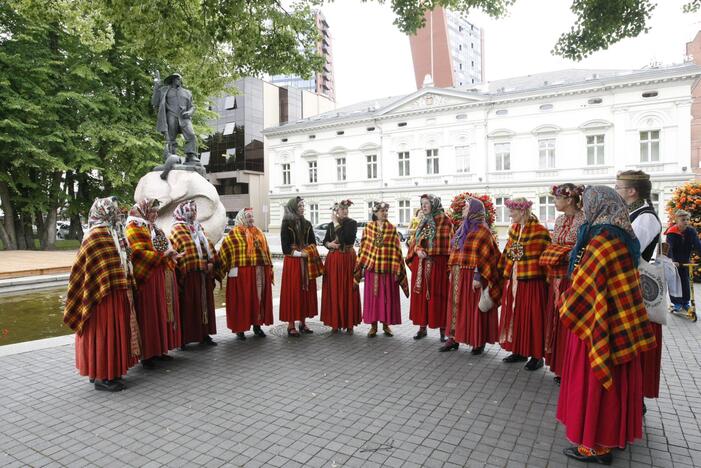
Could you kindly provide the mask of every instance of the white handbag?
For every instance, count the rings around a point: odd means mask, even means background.
[[[482,289],[478,306],[479,311],[484,313],[488,312],[492,310],[494,306],[494,302],[491,298],[489,294],[489,287],[487,287]]]
[[[668,304],[669,298],[667,290],[667,283],[663,263],[654,261],[648,262],[641,258],[639,266],[640,281],[644,305],[647,311],[649,320],[660,325],[667,325]],[[658,256],[659,254],[659,243],[658,245]]]

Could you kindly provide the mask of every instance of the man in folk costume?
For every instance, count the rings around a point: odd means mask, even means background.
[[[482,353],[486,344],[498,342],[498,306],[501,299],[502,280],[498,265],[501,254],[497,242],[486,221],[486,214],[484,204],[476,198],[466,198],[462,210],[462,221],[451,242],[451,253],[448,263],[450,270],[446,326],[448,341],[438,350],[443,352],[457,349],[460,342],[472,346],[472,355],[478,355]]]
[[[539,264],[539,257],[551,241],[547,230],[531,212],[532,202],[523,198],[516,198],[504,202],[510,212],[512,223],[508,236],[508,240],[499,263],[499,268],[506,281],[503,294],[500,327],[500,343],[502,348],[513,353],[502,360],[507,363],[522,362],[531,357],[525,368],[531,371],[538,369],[543,366],[544,347],[544,322],[547,288],[545,281],[545,271]]]
[[[280,320],[288,322],[288,336],[299,337],[301,333],[314,333],[306,326],[306,319],[318,315],[318,306],[316,278],[323,274],[323,264],[316,247],[316,241],[311,223],[304,218],[305,206],[302,197],[296,197],[289,200],[285,208],[285,212],[281,226],[281,244],[284,255],[280,304]],[[295,321],[299,321],[299,333],[295,328]]]
[[[197,207],[194,200],[187,200],[179,204],[174,211],[170,239],[173,248],[181,254],[178,264],[177,272],[180,292],[180,299],[182,350],[190,343],[198,342],[204,345],[217,346],[210,335],[216,334],[216,322],[213,291],[214,287],[214,267],[216,263],[216,254],[201,225],[197,220]]]
[[[354,245],[357,234],[357,222],[347,216],[349,207],[353,204],[351,200],[343,200],[332,207],[332,221],[328,226],[327,231],[323,240],[323,244],[329,251],[325,263],[325,270],[322,287],[321,321],[328,326],[332,327],[334,333],[341,329],[346,329],[348,334],[353,334],[353,328],[361,322],[361,310],[359,290],[355,284],[353,275],[356,262],[356,256]]]
[[[559,311],[558,306],[561,296],[569,287],[570,282],[567,273],[571,252],[577,239],[578,230],[584,221],[584,214],[581,208],[581,199],[584,187],[568,183],[552,186],[551,193],[555,200],[555,208],[564,214],[557,216],[552,236],[552,242],[541,255],[539,263],[547,271],[548,285],[547,307],[545,314],[545,361],[555,375],[555,382],[560,383],[565,344],[565,330],[559,319]]]
[[[154,223],[157,217],[159,202],[154,199],[144,199],[133,206],[127,219],[125,233],[130,248],[134,279],[136,284],[136,307],[141,339],[141,355],[142,365],[146,368],[155,368],[154,359],[169,360],[173,359],[167,353],[169,349],[168,334],[168,327],[173,325],[172,312],[168,310],[168,302],[166,292],[166,272],[170,263],[174,264],[178,253],[172,249],[161,252],[156,249],[153,241],[155,234]]]
[[[413,239],[410,243],[406,261],[412,272],[410,308],[410,318],[414,324],[419,325],[419,330],[413,339],[420,339],[427,336],[427,327],[440,329],[441,342],[445,341],[445,324],[448,294],[448,260],[450,253],[450,243],[453,233],[453,225],[448,217],[444,213],[440,198],[434,195],[424,194],[421,198],[422,216]]]
[[[63,320],[66,325],[76,332],[76,366],[80,374],[89,377],[96,390],[119,391],[127,388],[121,378],[137,362],[140,351],[138,325],[133,305],[131,267],[127,253],[127,247],[118,218],[118,209],[114,197],[96,199],[89,212],[88,231],[83,240],[70,274]]]
[[[655,337],[644,306],[637,267],[640,253],[640,247],[630,223],[624,202],[611,187],[593,186],[586,189],[583,196],[585,220],[573,251],[570,264],[571,286],[562,297],[563,302],[560,308],[560,320],[568,330],[557,413],[557,419],[565,426],[567,439],[578,445],[563,450],[566,456],[580,461],[607,464],[612,462],[612,448],[622,448],[642,436],[642,391],[641,354],[655,347]]]
[[[382,322],[385,336],[393,336],[390,325],[401,324],[401,307],[399,293],[399,287],[408,298],[409,291],[401,247],[396,227],[387,221],[389,206],[386,202],[375,203],[373,210],[373,220],[365,227],[363,232],[354,275],[356,284],[363,280],[365,281],[363,308],[363,322],[372,325],[367,337],[375,337],[377,333],[377,322]]]
[[[649,262],[654,254],[661,236],[662,226],[650,200],[651,194],[651,184],[649,175],[641,171],[630,171],[619,172],[616,182],[616,191],[623,199],[627,206],[633,231],[640,244],[641,256],[644,261]],[[660,378],[662,350],[662,324],[651,322],[658,347],[642,354],[643,386],[643,393],[645,398],[658,398]],[[644,403],[642,411],[647,411]]]
[[[273,271],[272,261],[266,237],[254,224],[253,208],[247,208],[239,211],[235,219],[235,224],[223,241],[218,254],[217,278],[221,281],[226,277],[226,303],[227,325],[242,341],[246,339],[245,332],[252,328],[255,335],[262,338],[266,336],[260,325],[273,325],[272,293]]]

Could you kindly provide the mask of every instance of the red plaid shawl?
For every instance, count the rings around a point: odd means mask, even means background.
[[[63,320],[70,328],[80,334],[95,306],[113,290],[128,289],[129,285],[126,274],[122,266],[120,257],[109,229],[105,227],[95,227],[87,234],[82,243],[75,262],[72,267],[70,275]]]
[[[132,251],[131,256],[134,277],[137,283],[140,284],[147,280],[154,268],[167,263],[168,259],[154,248],[149,227],[132,222],[127,225],[125,232],[127,240]]]
[[[403,257],[398,235],[395,226],[386,221],[381,227],[379,222],[371,222],[364,228],[356,264],[355,275],[356,281],[360,281],[365,269],[377,273],[391,273],[396,277],[403,291],[408,296],[408,285]]]
[[[418,239],[418,246],[417,239],[412,238],[407,254],[406,263],[410,265],[417,250],[424,250],[429,256],[450,255],[451,251],[450,242],[454,232],[454,226],[450,220],[445,214],[442,213],[434,217],[436,228],[436,234],[433,242],[433,246],[429,249],[426,239]]]
[[[497,303],[501,300],[502,283],[502,279],[499,273],[498,264],[501,254],[495,239],[488,227],[484,226],[480,226],[477,230],[469,233],[466,238],[462,250],[456,248],[452,249],[448,262],[449,267],[456,266],[468,269],[477,269],[489,288],[489,295]]]
[[[188,228],[185,224],[179,223],[173,225],[170,238],[171,243],[174,249],[181,253],[186,254],[178,260],[177,270],[182,274],[192,271],[204,271],[206,268],[206,261],[198,257],[197,249],[193,239]]]
[[[522,258],[518,260],[517,275],[517,280],[539,279],[544,277],[545,272],[539,264],[539,260],[542,253],[550,242],[550,237],[547,229],[543,226],[535,219],[530,219],[523,228],[520,241],[523,246],[524,253]],[[499,268],[503,273],[504,278],[510,278],[514,265],[514,261],[508,257],[507,253],[512,245],[519,241],[519,224],[513,224],[509,231],[509,237],[502,256],[499,262]]]
[[[310,244],[301,250],[307,252],[308,256],[306,259],[307,273],[309,279],[314,279],[323,275],[324,273],[324,265],[317,248],[315,244]]]
[[[655,347],[655,338],[643,304],[638,271],[623,241],[603,229],[599,234],[592,238],[586,248],[579,264],[573,273],[571,287],[563,296],[563,302],[560,308],[561,322],[580,338],[590,345],[589,358],[592,371],[607,390],[612,386],[612,368],[630,361],[639,353]]]
[[[578,212],[574,216],[562,215],[558,216],[552,236],[553,243],[549,245],[540,257],[539,264],[545,268],[550,278],[561,278],[567,276],[568,269],[571,250],[576,242],[578,229],[584,221],[584,217],[582,212]]]

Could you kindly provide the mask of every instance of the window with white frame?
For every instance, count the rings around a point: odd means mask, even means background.
[[[439,162],[438,149],[426,149],[427,165],[427,174],[431,175],[432,174],[439,174]]]
[[[604,134],[600,135],[590,135],[586,136],[587,160],[587,165],[591,166],[598,165],[602,165],[605,163],[604,150]]]
[[[308,205],[309,209],[309,219],[310,221],[313,226],[318,224],[319,222],[319,207],[317,203],[311,203]]]
[[[538,143],[539,143],[539,167],[542,169],[548,169],[555,168],[555,139],[550,138],[548,139],[540,139]]]
[[[318,179],[317,176],[318,172],[317,167],[317,161],[308,161],[309,181],[311,183],[317,183]]]
[[[337,175],[337,181],[345,181],[347,176],[346,171],[346,158],[344,157],[338,157],[337,159],[336,157]]]
[[[282,164],[282,184],[285,185],[290,185],[291,183],[291,170],[290,166],[292,166],[288,163],[284,163],[286,164]]]
[[[495,159],[495,167],[496,171],[507,171],[511,170],[510,163],[510,142],[504,142],[500,143],[494,143]]]
[[[505,196],[501,196],[499,197],[495,197],[494,201],[495,213],[495,223],[509,223],[509,212],[504,202],[509,198]]]
[[[640,162],[656,162],[660,160],[659,148],[660,142],[660,131],[658,130],[640,131]]]
[[[398,152],[398,176],[410,176],[410,153],[407,151],[403,152]]]
[[[461,173],[470,173],[470,161],[469,157],[470,155],[469,146],[455,146],[456,166],[456,172]]]
[[[661,202],[660,204],[661,198],[661,194],[658,192],[653,192],[652,191],[650,200],[652,203],[653,207],[658,215],[663,214],[660,212]]]
[[[539,219],[541,223],[549,225],[553,225],[556,216],[555,203],[554,196],[539,196]]]
[[[399,224],[406,225],[410,223],[411,219],[411,215],[410,200],[399,200],[398,204],[399,210]]]
[[[367,179],[375,179],[378,177],[377,170],[377,155],[366,155],[367,171]]]

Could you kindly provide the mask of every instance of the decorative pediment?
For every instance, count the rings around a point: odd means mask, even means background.
[[[539,126],[532,130],[532,134],[537,136],[541,135],[554,134],[558,133],[562,130],[559,126],[548,124]]]
[[[380,115],[424,110],[469,104],[481,101],[481,99],[463,92],[436,89],[432,88],[424,88],[401,99],[391,104],[381,111]]]
[[[590,130],[603,130],[608,128],[614,125],[610,122],[605,120],[599,119],[590,120],[580,125],[579,129],[583,131]]]
[[[516,133],[512,131],[507,129],[498,129],[489,133],[487,136],[490,139],[509,139],[514,137]]]

